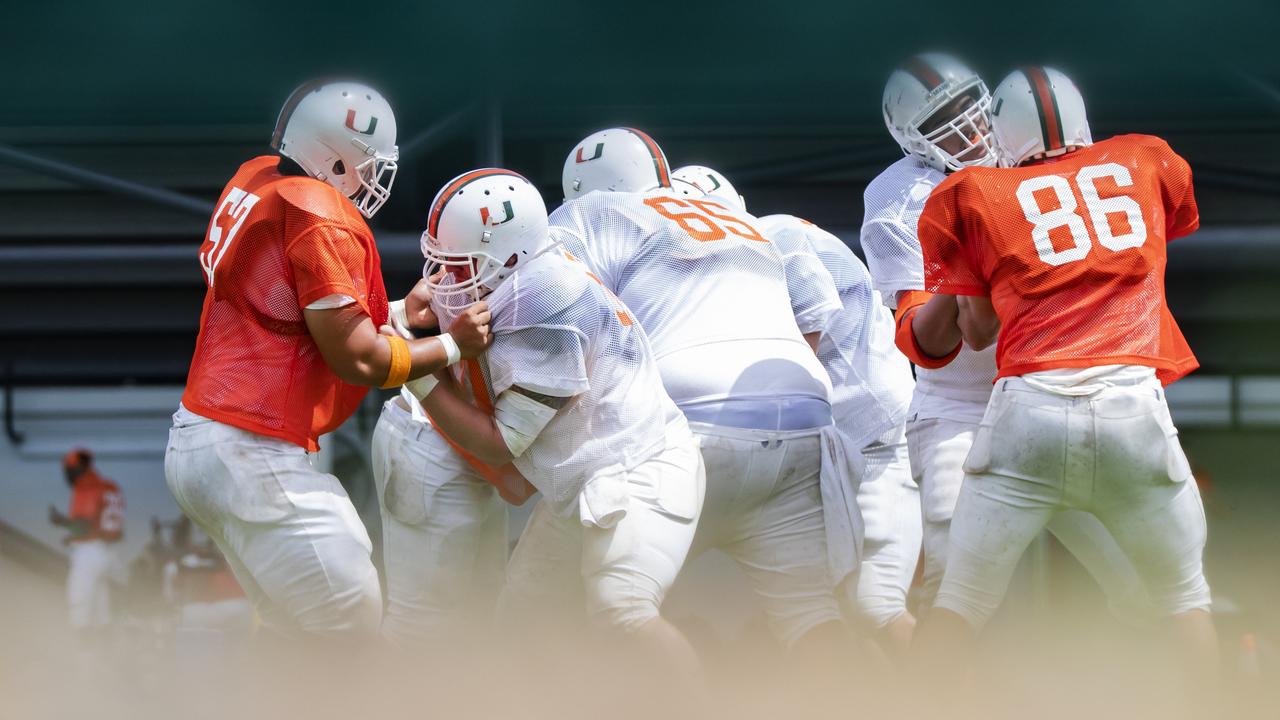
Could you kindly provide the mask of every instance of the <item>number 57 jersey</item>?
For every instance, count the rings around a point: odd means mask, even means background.
[[[770,403],[829,404],[830,382],[801,333],[798,322],[815,325],[803,331],[820,330],[841,307],[836,292],[793,303],[780,251],[757,229],[755,218],[708,199],[694,200],[658,191],[650,193],[593,192],[567,203],[550,215],[553,239],[582,261],[630,308],[650,339],[666,391],[687,415],[693,407],[708,407],[726,400]]]
[[[924,258],[926,291],[945,294],[990,297],[1001,322],[997,356],[998,378],[1051,369],[1121,364],[1151,366],[1166,386],[1199,366],[1165,304],[1166,242],[1193,232],[1199,225],[1189,165],[1159,137],[1125,134],[1035,165],[1012,168],[968,168],[955,173],[933,191],[920,218],[918,231]]]

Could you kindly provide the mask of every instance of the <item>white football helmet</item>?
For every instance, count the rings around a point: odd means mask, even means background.
[[[524,177],[509,170],[489,168],[471,171],[458,176],[443,187],[432,202],[427,228],[421,235],[421,250],[429,262],[425,274],[434,297],[443,307],[455,309],[464,308],[492,291],[520,267],[549,247],[548,217],[544,201],[535,187]]]
[[[571,200],[595,190],[623,192],[645,192],[659,188],[671,188],[668,164],[665,155],[655,141],[642,131],[631,128],[610,128],[592,134],[582,140],[566,158],[562,175],[562,183],[565,200]]]
[[[732,206],[739,210],[745,211],[745,198],[737,192],[735,188],[723,174],[709,167],[697,165],[687,165],[672,171],[673,187],[676,180],[691,184],[701,190],[703,195],[728,202]]]
[[[357,82],[320,80],[307,83],[296,89],[282,108],[272,138],[271,147],[295,162],[312,177],[327,183],[351,199],[363,216],[370,219],[388,199],[397,169],[396,122],[390,105],[376,90]]]
[[[990,127],[989,111],[991,96],[980,77],[957,59],[941,53],[925,53],[911,58],[891,73],[884,91],[882,109],[887,129],[906,154],[917,156],[939,172],[955,171],[967,166],[994,166],[997,160]]]
[[[1048,67],[1030,66],[1012,72],[1000,83],[992,97],[992,118],[993,130],[1002,164],[1013,168],[1027,160],[1064,154],[1072,149],[1092,145],[1092,139],[1083,99],[1076,85],[1060,71]]]

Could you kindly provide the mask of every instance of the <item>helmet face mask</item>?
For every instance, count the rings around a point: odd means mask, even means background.
[[[373,155],[355,168],[361,187],[351,198],[361,213],[367,218],[371,218],[389,198],[391,190],[398,168],[398,150],[392,157]]]
[[[948,169],[953,171],[969,166],[994,166],[997,158],[989,115],[991,97],[979,82],[955,96],[951,101],[916,123],[915,131],[924,152],[933,154],[936,160]]]
[[[428,261],[424,273],[434,301],[446,310],[459,311],[482,299],[494,290],[507,277],[501,270],[514,265],[514,255],[504,263],[499,263],[492,255],[482,252],[451,254],[440,251],[436,240],[424,234],[422,241],[423,252]]]

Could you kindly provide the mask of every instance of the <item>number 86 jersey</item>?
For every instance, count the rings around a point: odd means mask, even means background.
[[[1189,165],[1159,137],[1125,134],[1038,164],[1013,168],[968,168],[955,173],[933,191],[920,218],[918,230],[924,258],[926,290],[940,294],[990,296],[1001,323],[997,354],[998,378],[1051,369],[1120,364],[1151,366],[1166,386],[1199,366],[1167,308],[1164,281],[1167,242],[1195,231],[1199,224]]]

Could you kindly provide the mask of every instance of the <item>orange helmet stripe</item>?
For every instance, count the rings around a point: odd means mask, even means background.
[[[664,154],[654,140],[644,132],[634,128],[627,127],[623,129],[634,134],[645,144],[649,151],[653,160],[656,171],[659,177],[661,187],[671,188],[669,172]]]
[[[499,175],[505,175],[525,180],[523,176],[510,170],[495,168],[486,168],[465,173],[454,180],[439,193],[437,201],[429,213],[428,232],[431,237],[436,237],[440,218],[448,201],[454,197],[458,191],[473,181],[488,177]]]

